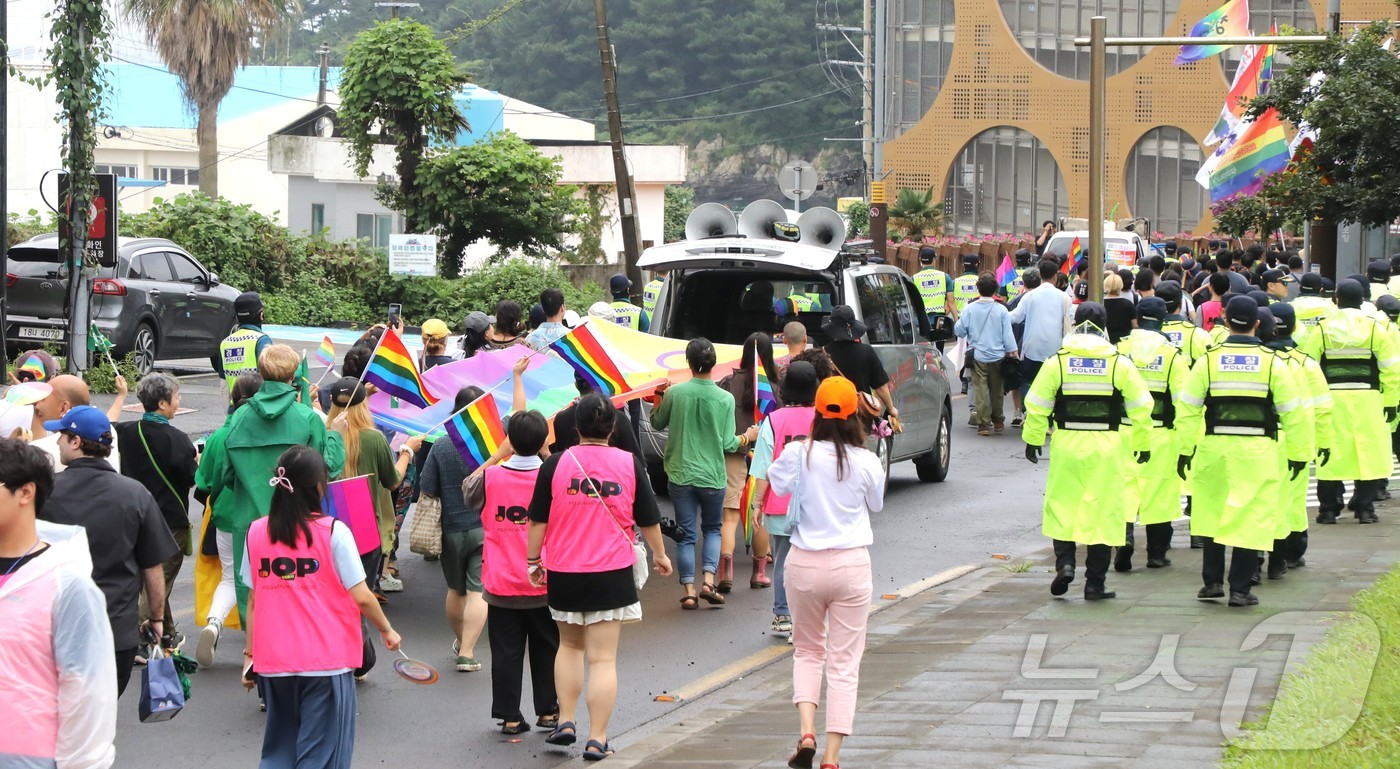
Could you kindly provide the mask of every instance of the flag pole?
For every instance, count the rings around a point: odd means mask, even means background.
[[[319,387],[324,380],[327,374],[331,373],[335,370],[333,366],[326,366],[325,370],[319,379],[317,380],[316,385]]]
[[[357,380],[356,390],[363,386],[365,376],[371,366],[372,366],[378,351],[383,344],[384,336],[390,333],[395,333],[392,328],[386,326],[384,331],[379,338],[365,366]]]

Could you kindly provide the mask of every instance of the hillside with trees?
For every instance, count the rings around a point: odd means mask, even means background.
[[[761,197],[777,198],[776,169],[792,158],[812,161],[827,179],[813,203],[830,202],[838,194],[859,194],[860,155],[858,142],[824,142],[825,137],[859,137],[860,92],[836,87],[823,72],[812,0],[692,0],[609,0],[609,29],[619,64],[619,93],[628,142],[682,143],[691,147],[691,181],[698,201],[746,202]],[[428,25],[448,46],[473,83],[596,124],[601,139],[607,137],[593,4],[585,0],[421,0],[421,8],[405,8],[404,14]],[[270,39],[262,52],[264,63],[315,64],[320,43],[330,44],[332,65],[340,64],[353,36],[389,14],[388,9],[349,0],[304,0],[302,22],[281,40]],[[860,4],[846,3],[855,17],[847,22],[859,25]]]

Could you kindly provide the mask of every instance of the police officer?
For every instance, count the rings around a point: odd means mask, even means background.
[[[643,309],[650,316],[654,315],[655,311],[655,307],[661,291],[667,271],[665,270],[654,270],[652,279],[645,284],[643,288]]]
[[[1261,341],[1288,362],[1302,393],[1307,431],[1312,439],[1306,453],[1316,455],[1320,464],[1327,464],[1332,443],[1332,416],[1333,402],[1327,382],[1318,363],[1299,349],[1292,336],[1297,324],[1295,312],[1287,303],[1277,303],[1269,308],[1275,321],[1272,339],[1265,338],[1261,328]],[[1281,578],[1288,569],[1303,566],[1307,543],[1308,515],[1306,509],[1308,478],[1304,472],[1286,483],[1280,506],[1284,511],[1284,532],[1281,539],[1276,539],[1274,550],[1270,553],[1268,573],[1271,579]],[[1280,466],[1284,466],[1287,458],[1280,458]]]
[[[1062,348],[1042,366],[1025,399],[1027,415],[1023,430],[1026,459],[1038,463],[1051,418],[1056,426],[1051,442],[1053,451],[1064,458],[1049,468],[1043,511],[1042,532],[1053,540],[1057,573],[1050,586],[1051,595],[1064,595],[1074,578],[1077,542],[1087,544],[1084,600],[1110,599],[1117,594],[1104,588],[1112,547],[1125,545],[1124,509],[1129,499],[1127,485],[1122,482],[1136,453],[1138,464],[1149,464],[1153,399],[1133,363],[1115,349],[1106,336],[1107,315],[1103,305],[1087,301],[1076,308],[1074,331],[1064,339]]]
[[[1381,296],[1389,294],[1390,266],[1386,260],[1379,259],[1368,262],[1366,273],[1369,292],[1369,299],[1373,303]]]
[[[258,357],[273,342],[262,330],[264,307],[258,292],[244,292],[235,299],[234,308],[238,327],[220,343],[218,361],[219,369],[216,373],[224,378],[231,394],[234,383],[242,373],[256,370]]]
[[[1282,513],[1278,508],[1284,480],[1277,471],[1279,456],[1278,440],[1284,437],[1287,468],[1293,479],[1300,476],[1310,458],[1305,445],[1304,411],[1296,381],[1287,363],[1261,345],[1257,336],[1260,308],[1250,297],[1233,297],[1222,315],[1231,335],[1195,363],[1178,400],[1177,423],[1178,471],[1183,480],[1192,469],[1193,513],[1191,519],[1192,535],[1207,537],[1202,563],[1203,587],[1196,596],[1203,601],[1225,597],[1225,547],[1234,547],[1228,577],[1230,606],[1253,606],[1259,601],[1251,592],[1251,583],[1259,567],[1260,554],[1272,549]]]
[[[923,268],[913,276],[913,280],[919,291],[931,328],[939,328],[940,320],[951,316],[954,310],[954,299],[951,279],[949,275],[933,266],[937,254],[936,249],[930,246],[925,246],[920,249],[919,260]]]
[[[1203,356],[1212,342],[1210,334],[1192,322],[1181,311],[1182,287],[1174,281],[1163,281],[1156,286],[1154,296],[1163,300],[1168,312],[1161,326],[1161,332],[1183,355],[1185,364],[1189,369],[1197,359]]]
[[[1388,293],[1400,299],[1400,254],[1393,254],[1390,259],[1390,263],[1391,277],[1388,282]]]
[[[644,332],[649,331],[649,314],[643,309],[631,303],[628,293],[632,285],[630,280],[625,274],[617,273],[610,280],[610,291],[612,298],[611,306],[614,312],[614,323],[633,330]]]
[[[1174,443],[1175,399],[1190,370],[1182,354],[1160,331],[1167,315],[1167,304],[1161,299],[1154,296],[1141,299],[1137,306],[1138,327],[1118,343],[1117,350],[1135,365],[1153,399],[1150,435],[1151,461],[1129,468],[1136,485],[1137,505],[1127,508],[1126,544],[1119,549],[1114,565],[1118,572],[1132,571],[1131,560],[1134,550],[1133,524],[1135,519],[1145,527],[1148,568],[1164,568],[1172,563],[1166,557],[1172,535],[1172,523],[1181,513],[1181,481],[1176,473]]]
[[[1029,267],[1032,256],[1032,252],[1028,249],[1018,249],[1014,255],[1016,269],[1011,282],[1000,290],[1005,297],[1008,305],[1025,291],[1023,279],[1021,275],[1025,268]]]
[[[964,254],[962,258],[964,273],[953,280],[954,307],[955,315],[960,314],[968,303],[976,300],[979,295],[976,287],[978,276],[979,257],[975,254]]]
[[[1303,338],[1326,317],[1330,316],[1336,312],[1336,306],[1323,295],[1324,281],[1320,274],[1308,272],[1302,275],[1299,281],[1299,295],[1290,301],[1297,320],[1295,334],[1300,344]]]
[[[1400,337],[1400,300],[1394,292],[1378,298],[1375,303],[1378,311],[1386,317],[1393,337]],[[1391,423],[1392,452],[1400,461],[1400,420]],[[1377,496],[1378,501],[1389,500],[1392,496],[1388,489],[1389,478],[1382,479],[1382,486]],[[1400,255],[1394,258],[1400,259]]]
[[[1317,492],[1319,501],[1318,524],[1334,524],[1342,508],[1343,480],[1356,481],[1350,507],[1361,523],[1377,523],[1373,505],[1382,480],[1389,477],[1392,466],[1389,422],[1393,421],[1400,392],[1400,349],[1391,333],[1374,318],[1361,312],[1365,287],[1351,279],[1341,281],[1336,287],[1337,314],[1323,319],[1315,330],[1298,341],[1299,348],[1319,362],[1333,398],[1335,434],[1330,461],[1318,468]]]

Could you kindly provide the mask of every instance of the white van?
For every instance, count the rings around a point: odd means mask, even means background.
[[[1108,259],[1121,267],[1130,268],[1141,260],[1146,260],[1150,254],[1149,247],[1136,232],[1107,230],[1104,232],[1105,248]],[[1069,254],[1074,240],[1078,239],[1083,250],[1087,253],[1089,246],[1089,230],[1084,230],[1057,232],[1050,240],[1044,253],[1045,256],[1065,257]]]

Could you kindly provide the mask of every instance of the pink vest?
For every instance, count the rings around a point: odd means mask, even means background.
[[[484,470],[484,506],[481,515],[485,538],[482,559],[482,580],[484,588],[494,596],[544,596],[548,589],[531,585],[526,567],[529,517],[528,506],[534,491],[538,470],[525,471],[494,465]]]
[[[546,540],[549,557],[544,563],[547,570],[571,573],[596,573],[631,567],[635,560],[632,544],[634,519],[632,509],[636,487],[634,455],[629,452],[606,446],[579,445],[569,449],[561,455],[553,476],[551,508]]]
[[[299,543],[295,548],[269,541],[266,517],[251,523],[246,546],[252,577],[251,588],[255,597],[252,646],[255,670],[261,673],[298,673],[360,667],[363,661],[360,613],[357,604],[342,584],[334,566],[331,543],[333,517],[319,517],[312,520],[312,544]]]
[[[0,723],[4,723],[4,736],[0,740],[0,753],[44,759],[51,763],[55,755],[59,718],[59,675],[53,650],[53,606],[59,585],[60,574],[51,570],[23,584],[17,582],[28,577],[21,568],[12,577],[18,586],[0,599],[0,665],[0,676],[8,683],[6,696],[0,699]]]
[[[778,409],[769,415],[768,420],[774,435],[773,454],[771,458],[775,461],[788,443],[808,437],[812,427],[815,411],[813,406],[789,406]],[[765,515],[787,515],[791,495],[776,495],[770,487],[766,490],[761,509]]]

